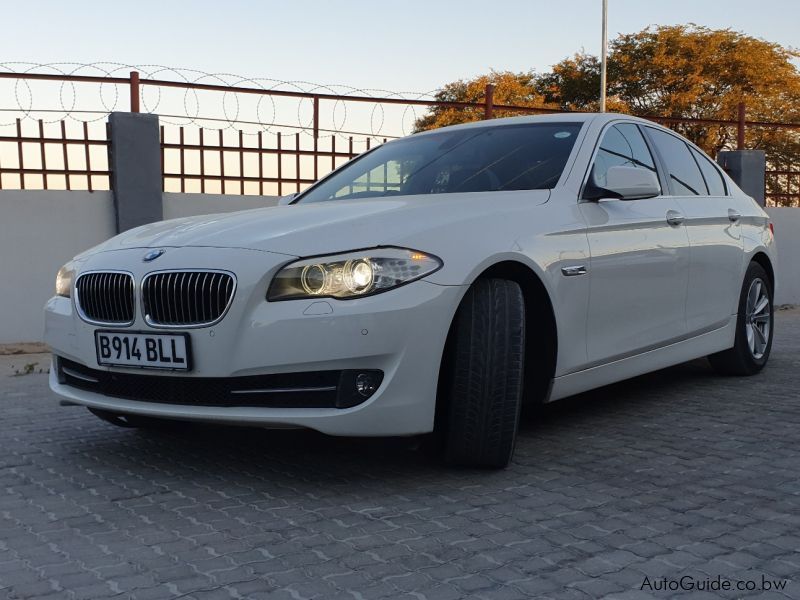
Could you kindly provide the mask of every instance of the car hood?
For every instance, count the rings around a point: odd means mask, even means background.
[[[445,229],[452,235],[459,222],[492,219],[513,219],[514,209],[544,203],[549,199],[549,190],[530,190],[499,193],[480,193],[414,196],[349,200],[280,206],[230,213],[209,215],[158,222],[127,231],[94,248],[85,254],[135,248],[190,247],[244,248],[296,256],[309,256],[384,245],[408,245],[435,239]],[[429,242],[422,250],[436,252]]]

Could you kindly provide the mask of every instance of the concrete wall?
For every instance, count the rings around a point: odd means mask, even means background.
[[[0,343],[41,340],[43,332],[42,307],[53,294],[56,274],[59,268],[76,254],[113,236],[115,232],[115,214],[111,192],[51,191],[9,191],[0,191],[0,319]]]
[[[169,219],[181,217],[244,210],[277,205],[279,197],[261,196],[227,195],[163,193],[163,219]]]
[[[775,304],[800,304],[800,208],[782,207],[765,208],[773,221],[776,241],[778,250],[778,269],[777,276],[778,282],[775,300]]]
[[[57,269],[75,255],[115,235],[116,228],[113,198],[111,192],[23,191],[0,190],[0,282],[0,344],[18,342],[41,341],[43,332],[42,306],[52,296]],[[278,204],[276,197],[234,196],[165,193],[163,200],[164,218],[168,218],[234,211]]]

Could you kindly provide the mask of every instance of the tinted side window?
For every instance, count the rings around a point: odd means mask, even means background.
[[[713,196],[725,196],[727,193],[725,184],[722,176],[718,169],[714,166],[708,158],[694,149],[690,148],[692,153],[700,167],[709,191],[709,194]]]
[[[607,171],[611,166],[628,166],[644,168],[656,173],[656,169],[653,158],[641,133],[637,126],[633,124],[617,124],[608,129],[603,137],[594,162],[593,173],[595,185],[605,188]]]
[[[706,195],[708,191],[698,166],[691,154],[688,145],[677,137],[668,133],[652,128],[648,128],[654,143],[665,164],[674,194],[679,195]]]

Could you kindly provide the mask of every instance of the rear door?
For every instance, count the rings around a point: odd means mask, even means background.
[[[646,127],[646,131],[668,174],[670,193],[679,204],[691,246],[688,289],[686,306],[687,328],[689,334],[696,335],[723,326],[736,311],[741,284],[743,249],[740,220],[742,207],[737,205],[738,201],[729,195],[724,180],[717,167],[710,160],[679,137],[661,129]]]
[[[589,362],[598,364],[623,358],[665,345],[686,335],[685,304],[688,281],[689,247],[687,234],[680,218],[680,207],[674,197],[663,194],[653,198],[634,200],[605,199],[598,201],[582,201],[579,206],[585,220],[591,253],[590,275],[590,295],[586,335]],[[617,165],[633,166],[657,172],[656,162],[639,126],[633,123],[618,123],[605,128],[592,165],[598,185],[602,187],[607,168]]]

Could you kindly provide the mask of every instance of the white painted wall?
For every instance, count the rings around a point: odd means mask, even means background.
[[[23,191],[1,190],[0,195],[0,334],[0,343],[39,341],[42,337],[42,307],[53,292],[55,274],[60,266],[78,253],[111,237],[115,232],[113,200],[110,192]],[[768,208],[774,223],[779,257],[776,304],[800,304],[800,208]],[[248,209],[277,204],[277,197],[187,194],[164,193],[164,219]]]
[[[777,281],[775,303],[779,305],[784,304],[800,304],[800,208],[784,207],[774,207],[766,209],[773,222],[778,253]]]
[[[111,237],[116,229],[112,194],[107,191],[90,193],[81,191],[20,191],[0,190],[0,282],[0,343],[41,340],[43,332],[42,310],[45,303],[53,294],[55,276],[60,266],[78,253]]]
[[[251,209],[277,205],[279,197],[262,196],[195,194],[168,193],[163,193],[163,216],[165,220],[174,218]]]
[[[41,341],[43,332],[42,309],[46,301],[52,296],[56,274],[60,266],[82,251],[115,235],[115,219],[112,194],[107,191],[90,193],[81,191],[28,191],[0,190],[0,320],[0,344],[18,342]],[[165,219],[248,209],[277,204],[277,197],[234,196],[164,193],[163,210]]]

